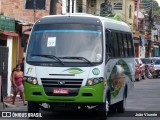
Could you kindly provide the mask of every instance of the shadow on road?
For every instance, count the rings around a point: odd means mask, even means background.
[[[78,112],[72,111],[74,112],[59,112],[55,113],[51,112],[46,114],[42,114],[43,118],[43,119],[47,119],[62,120],[102,120],[103,119],[100,115],[99,113],[95,112]]]

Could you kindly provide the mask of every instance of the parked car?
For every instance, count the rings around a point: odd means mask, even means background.
[[[160,57],[153,57],[152,60],[153,64],[157,59],[160,59]]]
[[[135,58],[135,79],[139,81],[139,80],[144,79],[145,79],[145,66],[142,62],[140,58]]]
[[[154,62],[153,66],[153,70],[154,70],[152,74],[153,76],[153,78],[158,78],[160,75],[160,59],[158,59]]]

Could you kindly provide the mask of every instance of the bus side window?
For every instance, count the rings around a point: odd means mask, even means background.
[[[112,40],[111,38],[114,48],[113,52],[114,50],[114,57],[119,57],[119,53],[118,44],[117,36],[115,32],[112,32]]]
[[[128,52],[129,50],[129,55],[130,57],[134,57],[134,47],[133,46],[131,34],[129,34],[127,35],[128,41],[128,50],[129,48]]]
[[[121,57],[124,57],[125,55],[124,47],[123,36],[122,37],[123,34],[122,33],[118,33],[118,37],[119,45],[119,52]]]
[[[129,56],[128,43],[127,34],[123,34],[124,47],[125,52],[125,56],[128,57]]]
[[[113,47],[111,43],[111,31],[106,30],[105,33],[105,39],[106,45],[105,44],[106,47],[106,51],[105,49],[106,53],[106,56],[113,57]]]

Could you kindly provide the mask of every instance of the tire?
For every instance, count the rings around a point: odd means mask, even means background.
[[[111,96],[109,91],[108,90],[106,98],[105,103],[101,104],[99,108],[99,114],[100,112],[99,116],[100,114],[100,120],[106,120],[108,116],[109,112],[109,110],[110,106],[109,108],[110,100]]]
[[[126,97],[125,99],[121,101],[118,103],[117,104],[117,112],[122,113],[126,112],[125,111],[126,101]]]
[[[117,104],[112,104],[111,106],[111,94],[109,94],[108,97],[109,104],[109,108],[108,109],[109,113],[116,113],[117,110],[116,105]]]
[[[126,101],[127,93],[126,89],[123,96],[123,100],[117,103],[117,112],[122,113],[124,113],[126,108]]]
[[[99,106],[99,110],[100,120],[106,120],[108,115],[108,101],[106,101],[106,102]]]
[[[116,113],[117,111],[116,104],[112,104],[114,105],[109,105],[109,113]]]
[[[39,105],[37,103],[33,102],[28,102],[28,113],[39,113]],[[37,119],[39,117],[29,117],[29,119]]]

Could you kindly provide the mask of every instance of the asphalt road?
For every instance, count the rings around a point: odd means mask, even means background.
[[[160,120],[160,79],[145,79],[147,80],[143,80],[136,82],[135,83],[134,89],[129,93],[127,100],[126,107],[127,105],[126,112],[124,113],[115,113],[109,114],[109,116],[107,120]],[[41,111],[43,118],[47,119],[60,120],[99,120],[99,115],[95,113],[78,113],[74,112],[66,113],[54,113],[54,114],[51,112]],[[17,106],[6,107],[4,111],[26,111],[27,109],[27,107],[22,105],[22,103],[17,103]],[[151,115],[147,117],[145,115]],[[139,115],[138,117],[135,115]],[[24,118],[27,119],[29,118]]]

